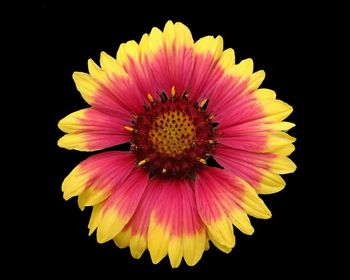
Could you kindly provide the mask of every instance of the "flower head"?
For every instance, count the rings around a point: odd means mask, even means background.
[[[295,139],[286,133],[294,124],[282,121],[292,112],[292,107],[277,99],[274,91],[259,87],[266,74],[262,71],[253,72],[253,60],[247,59],[235,64],[234,49],[223,50],[223,38],[208,36],[194,42],[190,31],[184,24],[168,21],[163,31],[153,28],[150,34],[144,34],[140,42],[130,41],[120,45],[115,59],[102,51],[99,66],[90,59],[88,63],[89,74],[74,72],[73,78],[80,93],[90,107],[70,114],[59,122],[59,128],[66,133],[58,142],[59,147],[84,151],[96,151],[130,142],[130,151],[107,151],[91,156],[79,164],[65,179],[62,186],[65,200],[78,195],[79,207],[94,206],[89,224],[90,234],[97,230],[97,241],[101,243],[113,240],[119,248],[129,247],[133,257],[138,258],[148,249],[153,263],[157,263],[168,255],[172,267],[178,267],[183,257],[188,266],[196,264],[209,246],[209,240],[218,248],[227,253],[236,245],[232,224],[245,234],[252,234],[254,230],[247,215],[264,219],[272,217],[270,212],[258,195],[274,193],[284,188],[285,183],[280,174],[293,173],[296,167],[287,156],[293,152]],[[218,164],[211,164],[214,158]]]

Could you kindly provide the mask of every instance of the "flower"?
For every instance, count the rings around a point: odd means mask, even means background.
[[[162,31],[154,27],[150,33],[142,36],[140,43],[133,41],[121,44],[115,58],[101,52],[100,67],[90,59],[88,63],[89,74],[74,72],[73,77],[78,90],[90,107],[73,113],[62,119],[57,126],[66,134],[57,142],[60,147],[82,151],[96,151],[130,142],[130,151],[106,151],[91,156],[79,164],[65,179],[62,186],[65,200],[78,195],[78,207],[94,206],[88,227],[90,235],[97,229],[97,242],[102,243],[113,240],[119,248],[130,247],[131,255],[138,260],[147,248],[154,264],[158,263],[168,254],[172,267],[179,267],[183,257],[187,265],[194,266],[209,247],[209,240],[218,248],[228,254],[235,245],[233,225],[245,234],[251,235],[254,231],[248,216],[264,219],[270,218],[271,214],[259,195],[279,192],[286,185],[280,174],[295,172],[296,166],[288,157],[293,151],[295,139],[286,133],[294,124],[282,121],[292,112],[292,107],[277,99],[274,91],[259,87],[265,76],[264,70],[253,73],[253,60],[247,59],[235,64],[234,49],[223,50],[223,38],[208,36],[194,42],[190,31],[184,24],[168,21]]]

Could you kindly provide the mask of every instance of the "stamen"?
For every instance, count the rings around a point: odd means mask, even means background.
[[[206,160],[201,158],[199,158],[198,161],[203,164],[206,165]]]
[[[167,170],[164,168],[162,170],[163,175],[164,174],[165,174]]]
[[[175,88],[176,87],[172,86],[171,91],[171,96],[174,97],[175,97],[175,92],[176,94],[175,89]]]
[[[125,129],[130,132],[133,132],[134,130],[134,128],[128,126],[124,126],[124,130]]]
[[[211,120],[215,117],[215,115],[212,111],[209,115],[208,119]]]
[[[147,163],[148,160],[146,159],[139,161],[137,165],[140,166],[145,165],[143,164]]]
[[[154,102],[154,100],[151,94],[149,94],[148,92],[147,97],[151,104],[152,103]]]
[[[199,108],[202,109],[203,109],[203,108],[206,104],[208,100],[209,99],[205,99],[202,101],[201,102],[199,105]]]

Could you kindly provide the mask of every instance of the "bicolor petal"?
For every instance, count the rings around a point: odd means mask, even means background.
[[[147,186],[148,182],[148,173],[139,168],[135,168],[130,174],[127,179],[118,186],[114,188],[109,198],[105,201],[100,209],[99,208],[101,217],[98,223],[94,225],[97,226],[97,240],[99,243],[103,243],[115,238],[129,221],[133,215],[142,197],[143,193]]]
[[[196,209],[195,197],[192,184],[189,180],[175,180],[165,181],[154,178],[154,183],[162,186],[162,190],[152,212],[148,234],[148,246],[153,263],[157,263],[168,254],[172,266],[176,267],[180,264],[182,257],[188,265],[195,265],[201,257],[205,249],[206,243],[206,238],[205,228],[200,218]]]
[[[215,158],[221,166],[228,170],[229,170],[246,181],[256,189],[260,193],[264,193],[264,194],[277,192],[281,190],[285,187],[285,182],[279,174],[284,174],[294,172],[296,168],[295,164],[290,159],[283,155],[255,153],[242,150],[226,147],[222,145],[218,145],[215,151]]]
[[[128,223],[118,235],[114,239],[115,244],[120,248],[124,248],[129,246],[131,254],[134,258],[139,259],[147,248],[148,246],[147,238],[151,214],[157,201],[158,201],[160,193],[162,189],[162,185],[158,184],[156,180],[153,177],[149,182],[139,203],[137,208]]]
[[[235,246],[235,240],[232,223],[245,234],[252,234],[254,230],[250,223],[247,214],[260,218],[268,218],[271,214],[263,202],[258,196],[252,187],[240,178],[232,174],[231,172],[216,168],[207,168],[198,173],[195,184],[196,202],[199,215],[207,227],[209,237],[216,247],[227,253]]]
[[[129,132],[125,130],[124,126],[128,125],[128,122],[124,121],[117,115],[97,110],[92,108],[83,109],[70,114],[58,122],[58,127],[64,132],[68,133],[58,140],[58,146],[68,149],[74,149],[82,151],[93,151],[102,149],[124,143],[129,142],[131,137]]]
[[[106,152],[94,155],[83,161],[73,169],[63,182],[62,187],[64,198],[67,200],[74,196],[82,195],[84,203],[80,205],[81,207],[90,206],[98,203],[111,194],[113,189],[123,182],[129,174],[136,163],[133,155],[129,152],[124,152],[115,151],[111,152]]]

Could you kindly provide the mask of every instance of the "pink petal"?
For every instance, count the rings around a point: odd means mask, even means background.
[[[140,168],[135,168],[124,182],[116,186],[115,187],[110,197],[102,204],[102,218],[97,230],[97,238],[98,242],[105,242],[115,237],[124,227],[127,224],[134,213],[140,201],[148,183],[149,174]]]
[[[208,225],[231,214],[232,208],[240,208],[241,203],[244,193],[244,189],[237,179],[231,173],[221,169],[209,167],[199,172],[196,179],[195,185],[196,201],[199,214],[203,222]]]
[[[272,153],[256,153],[232,148],[219,144],[215,150],[214,156],[218,163],[226,169],[243,179],[256,189],[260,193],[273,193],[281,190],[286,184],[279,174],[284,174],[294,172],[296,168],[295,164],[286,156]]]
[[[232,173],[221,169],[208,167],[197,174],[195,185],[196,201],[198,212],[202,220],[207,227],[208,236],[215,246],[227,253],[231,251],[235,244],[235,238],[232,225],[233,224],[243,232],[250,235],[255,231],[249,222],[248,214],[261,218],[268,218],[271,214],[257,194],[247,183]]]
[[[195,198],[192,183],[190,180],[185,180],[177,179],[169,180],[155,179],[155,184],[162,185],[162,191],[154,209],[154,214],[156,222],[164,226],[164,228],[169,227],[171,235],[177,236],[184,234],[193,234],[202,229],[203,224],[202,224],[195,206]]]
[[[189,93],[190,91],[190,98],[196,99],[200,101],[206,98],[212,98],[215,94],[215,89],[217,88],[222,76],[224,72],[222,68],[218,65],[218,61],[210,54],[205,55],[201,54],[197,54],[195,57],[195,62],[190,84]]]
[[[168,253],[173,268],[179,265],[183,256],[188,265],[193,265],[197,263],[201,257],[205,249],[206,243],[206,236],[203,224],[198,214],[195,203],[195,198],[192,181],[184,179],[177,179],[169,180],[155,179],[156,184],[162,185],[162,191],[152,213],[148,235],[148,245],[153,263],[158,263]]]
[[[143,195],[133,215],[122,231],[118,234],[114,240],[117,246],[124,248],[130,246],[130,250],[132,255],[136,258],[140,258],[141,256],[147,248],[147,238],[151,214],[162,190],[162,185],[157,183],[157,179],[156,181],[153,177],[149,182],[149,183],[145,190]]]
[[[222,145],[218,145],[215,151],[215,155],[214,156],[218,163],[238,176],[242,178],[252,185],[252,186],[257,188],[263,176],[262,171],[264,170],[268,171],[271,161],[276,157],[272,154],[265,154],[255,153],[247,151],[236,149],[230,148]]]
[[[124,143],[129,142],[131,138],[130,133],[125,130],[124,126],[130,124],[119,117],[117,114],[110,113],[90,108],[87,109],[80,110],[69,115],[60,121],[59,124],[60,129],[69,134],[64,136],[59,141],[59,146],[70,149],[74,149],[86,151],[93,151],[102,149]]]
[[[132,114],[136,114],[141,112],[143,108],[142,106],[146,100],[146,95],[142,95],[145,93],[140,91],[132,77],[123,77],[113,76],[109,78],[107,83],[101,85],[99,89],[93,104],[93,107],[98,108],[103,111],[112,112],[115,114],[120,115],[125,119],[130,119],[132,116]]]
[[[74,196],[79,195],[92,188],[97,191],[103,191],[108,196],[111,194],[112,190],[124,181],[135,165],[135,156],[129,152],[110,151],[91,156],[77,165],[69,175],[65,179],[62,186],[65,198],[68,199]]]

